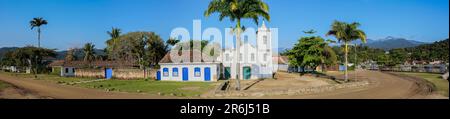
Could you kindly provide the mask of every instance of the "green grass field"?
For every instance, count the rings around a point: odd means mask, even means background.
[[[77,84],[73,84],[73,86],[88,88],[92,88],[102,90],[106,90],[123,92],[140,93],[158,94],[159,93],[162,95],[172,95],[185,97],[186,96],[191,97],[200,95],[214,88],[215,83],[201,82],[179,82],[161,81],[157,81],[140,79],[138,80],[110,80],[95,82],[83,83]],[[35,80],[43,80],[52,82],[60,84],[70,84],[75,82],[95,80],[99,79],[89,78],[67,77],[61,77],[57,75],[42,74],[38,74],[38,78]],[[21,78],[35,79],[34,75],[30,74],[16,73],[0,72],[0,73]]]
[[[47,74],[38,74],[36,79],[35,77],[36,76],[32,74],[18,73],[0,72],[1,73],[7,75],[14,76],[20,78],[30,79],[43,80],[50,81],[58,83],[67,83],[78,82],[83,81],[96,80],[95,78],[86,78],[68,77],[61,77],[57,75]]]
[[[449,95],[449,84],[448,80],[444,80],[442,79],[440,74],[424,73],[406,73],[404,72],[400,74],[403,74],[416,77],[422,78],[430,82],[434,85],[434,91],[435,89],[438,93],[448,97]]]

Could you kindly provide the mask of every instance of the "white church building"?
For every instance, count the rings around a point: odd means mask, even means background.
[[[277,58],[273,58],[272,39],[272,34],[269,28],[264,24],[257,30],[256,35],[256,43],[252,44],[247,42],[243,42],[240,47],[240,53],[236,53],[236,50],[231,48],[224,49],[214,62],[207,62],[202,60],[196,62],[192,60],[189,62],[174,63],[169,53],[159,62],[160,68],[157,74],[157,79],[163,81],[216,81],[220,79],[236,79],[236,63],[238,59],[240,63],[240,67],[239,79],[246,80],[273,78],[273,74],[277,71],[277,63]],[[192,55],[192,53],[196,53],[203,54],[198,51],[192,51],[188,52],[183,52],[184,56],[190,56],[189,58],[193,59],[197,56]],[[239,59],[234,58],[235,55],[240,55]]]

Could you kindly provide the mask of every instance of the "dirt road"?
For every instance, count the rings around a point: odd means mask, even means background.
[[[93,89],[82,88],[78,87],[61,85],[50,82],[39,80],[21,79],[11,76],[0,74],[0,80],[7,82],[11,84],[29,91],[34,94],[44,97],[48,98],[65,99],[161,99],[174,98],[176,97],[161,96],[157,95],[141,94],[131,93],[113,92],[109,92]]]
[[[419,80],[408,77],[403,77],[381,72],[375,71],[358,71],[356,76],[362,80],[369,80],[373,85],[367,87],[355,89],[347,89],[337,90],[332,92],[328,92],[309,95],[293,96],[279,96],[267,97],[270,98],[285,98],[318,99],[379,99],[430,99],[441,98],[448,99],[448,97],[445,97],[432,93],[430,89]],[[349,76],[354,78],[354,72]]]
[[[358,79],[367,80],[373,83],[371,86],[362,88],[343,89],[329,92],[307,95],[289,96],[254,97],[254,98],[285,99],[418,99],[443,98],[448,99],[448,97],[433,94],[429,88],[416,79],[409,77],[405,77],[374,71],[358,71],[357,74]],[[155,95],[129,93],[113,92],[109,92],[93,89],[82,88],[78,87],[61,85],[49,82],[39,80],[21,79],[14,77],[0,74],[0,80],[10,83],[18,87],[25,89],[41,96],[62,99],[140,99],[177,98],[175,97],[171,97]],[[354,77],[354,74],[350,74],[350,77]]]

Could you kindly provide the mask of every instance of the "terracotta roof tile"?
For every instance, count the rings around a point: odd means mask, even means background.
[[[112,67],[110,68],[119,67],[134,67],[139,66],[139,65],[133,62],[125,61],[94,61],[90,62],[86,61],[70,61],[59,60],[52,62],[52,63],[48,65],[52,67],[57,66],[74,67],[80,68],[89,67]]]
[[[192,50],[189,52],[179,52],[180,56],[189,56],[189,59],[191,63],[194,62],[194,57],[197,56],[196,59],[202,59],[201,62],[205,62],[202,58],[202,56],[210,56],[197,50]],[[160,61],[159,63],[174,63],[170,55],[170,53],[167,53]],[[210,62],[211,61],[216,61],[216,58],[215,58],[211,56],[212,57],[205,57],[207,58],[211,58]],[[192,54],[197,54],[197,53],[202,55],[195,55],[195,56]]]

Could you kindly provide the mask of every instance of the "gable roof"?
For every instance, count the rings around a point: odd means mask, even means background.
[[[54,67],[59,66],[63,66],[65,61],[63,60],[57,60],[52,62],[47,66]]]
[[[216,58],[215,58],[198,50],[191,50],[186,52],[187,51],[182,52],[184,51],[179,52],[179,56],[189,56],[189,62],[185,62],[181,61],[180,63],[197,63],[205,62],[202,57],[207,56],[204,58],[208,58],[212,59],[209,61],[215,61],[218,59]],[[159,63],[174,63],[170,54],[170,52],[168,53],[161,59]],[[195,62],[194,59],[201,59],[201,61],[199,62]],[[195,54],[202,54],[200,55],[193,55]]]
[[[74,67],[78,68],[95,67],[110,68],[123,67],[134,67],[139,66],[139,65],[133,62],[125,61],[94,61],[90,62],[86,61],[72,61],[56,60],[49,64],[50,67],[62,66],[65,67]]]
[[[273,59],[274,63],[277,63],[274,61],[278,61],[278,64],[289,64],[289,60],[287,56],[274,56]]]

